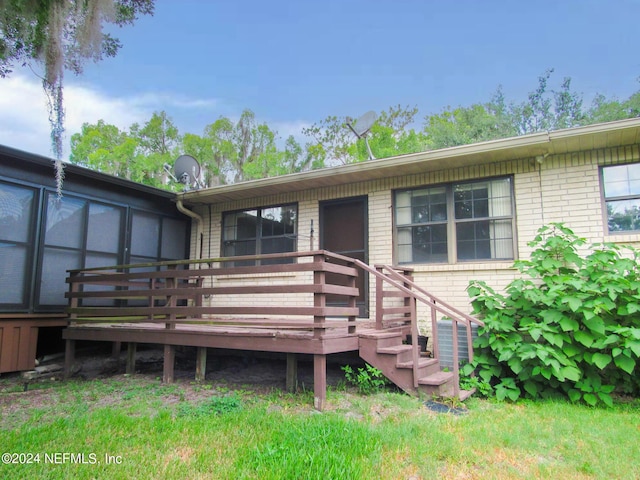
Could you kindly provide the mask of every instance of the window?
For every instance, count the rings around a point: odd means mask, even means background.
[[[37,191],[31,188],[0,182],[0,264],[4,272],[0,276],[0,304],[7,305],[23,306],[27,304],[28,290],[28,279],[33,257],[32,226],[38,202]]]
[[[120,257],[124,215],[124,208],[66,195],[60,198],[54,193],[47,193],[46,214],[43,255],[40,278],[39,305],[57,305],[64,301],[64,294],[68,288],[65,282],[66,270],[76,268],[114,265],[122,262]],[[86,287],[99,291],[99,287]]]
[[[605,167],[602,170],[602,177],[609,232],[640,231],[640,163]]]
[[[226,257],[291,252],[296,251],[297,211],[297,204],[264,208],[260,208],[227,213],[223,214],[223,250],[222,254]],[[278,260],[263,260],[261,264],[278,263]],[[256,262],[251,261],[240,263],[244,265],[252,265]]]
[[[461,261],[514,258],[512,181],[510,177],[421,188],[395,192],[395,216],[397,255],[399,263],[441,263]]]

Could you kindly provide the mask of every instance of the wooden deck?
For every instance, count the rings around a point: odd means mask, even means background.
[[[174,346],[198,347],[195,377],[197,381],[205,380],[207,349],[219,349],[287,353],[287,389],[297,384],[297,354],[312,354],[314,362],[314,406],[322,410],[326,397],[326,373],[327,355],[346,352],[359,351],[359,333],[349,333],[347,328],[335,328],[328,331],[320,338],[316,338],[311,330],[262,328],[247,326],[212,325],[198,324],[178,324],[170,330],[156,323],[93,323],[91,324],[78,324],[66,329],[62,334],[68,343],[65,362],[69,370],[73,361],[73,341],[113,341],[119,350],[121,344],[126,343],[128,351],[126,368],[128,373],[135,373],[135,352],[138,344],[155,344],[164,345],[163,383],[172,383],[174,376]],[[360,322],[358,331],[371,331],[370,322]]]
[[[70,271],[68,293],[70,326],[62,332],[66,343],[65,376],[69,376],[74,361],[76,341],[105,341],[128,345],[128,371],[133,373],[136,344],[158,344],[164,346],[163,382],[173,382],[176,345],[198,347],[196,378],[203,379],[206,371],[206,356],[208,348],[287,353],[287,385],[295,384],[296,354],[311,354],[314,360],[314,406],[322,411],[326,400],[326,375],[327,355],[356,351],[374,366],[378,359],[385,374],[409,393],[424,391],[430,394],[457,394],[457,370],[442,376],[437,360],[426,362],[420,359],[417,343],[412,346],[403,345],[408,334],[418,338],[416,307],[418,299],[431,307],[434,329],[436,310],[458,320],[454,321],[454,337],[458,321],[469,327],[473,319],[429,295],[412,282],[410,269],[382,266],[375,269],[355,259],[322,250],[318,251],[104,267]],[[363,270],[376,277],[376,321],[358,318],[356,278]]]
[[[293,354],[301,353],[314,355],[315,407],[322,410],[326,396],[326,355],[358,350],[357,315],[356,299],[359,292],[355,283],[358,272],[350,259],[324,251],[309,252],[131,265],[70,271],[68,280],[70,325],[62,334],[67,343],[66,370],[68,376],[74,358],[75,342],[79,340],[127,342],[130,353],[137,343],[164,344],[165,354],[163,380],[170,383],[173,379],[175,349],[178,345],[199,347],[199,364],[202,370],[207,348],[217,348],[288,353],[290,362],[294,362]]]

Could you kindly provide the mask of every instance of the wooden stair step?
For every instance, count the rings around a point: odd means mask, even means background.
[[[454,374],[451,372],[440,371],[435,373],[419,379],[418,382],[421,385],[426,385],[435,386],[442,385],[450,381],[454,378]]]
[[[359,334],[360,337],[370,339],[384,339],[388,338],[401,337],[402,333],[399,331],[388,331],[370,330],[368,331],[360,331]]]
[[[376,351],[378,353],[395,355],[406,352],[411,350],[412,346],[410,345],[401,344],[399,345],[383,347],[378,347]]]
[[[464,401],[474,394],[476,390],[477,389],[473,388],[469,390],[460,390],[458,396],[458,397],[460,401]]]
[[[418,368],[431,366],[438,363],[438,360],[433,358],[420,358],[418,362]],[[398,362],[396,365],[397,368],[409,368],[407,369],[413,368],[413,360],[403,362]],[[444,372],[447,373],[449,372]]]

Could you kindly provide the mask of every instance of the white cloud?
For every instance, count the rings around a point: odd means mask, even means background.
[[[32,152],[50,156],[50,138],[45,96],[40,84],[35,80],[31,81],[19,76],[15,76],[8,78],[0,79],[0,143],[13,147]]]
[[[149,92],[135,97],[131,99],[132,103],[142,106],[150,106],[154,105],[158,106],[162,106],[162,109],[174,108],[185,109],[205,109],[214,108],[219,105],[217,99],[206,99],[190,98],[179,94]]]
[[[194,99],[178,94],[146,92],[132,97],[110,96],[89,86],[69,83],[65,87],[64,93],[65,117],[65,141],[64,157],[69,155],[69,143],[71,135],[80,131],[83,123],[95,123],[101,119],[122,129],[127,129],[134,123],[143,123],[150,119],[154,111],[166,110],[172,117],[172,109],[198,109],[214,107],[218,102],[213,99]],[[37,77],[14,73],[11,77],[0,79],[0,144],[51,157],[50,134],[45,94]]]
[[[272,129],[278,132],[278,136],[280,137],[277,142],[280,148],[283,148],[286,141],[289,136],[293,136],[296,141],[303,147],[310,139],[302,133],[302,130],[311,126],[313,124],[300,120],[298,121],[281,121],[267,122]]]

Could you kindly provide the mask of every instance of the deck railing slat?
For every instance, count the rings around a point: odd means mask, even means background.
[[[167,262],[162,262],[71,270],[68,278],[69,290],[66,295],[69,300],[68,312],[73,323],[160,323],[171,329],[182,323],[205,323],[259,327],[314,329],[314,336],[322,337],[330,328],[347,328],[350,334],[355,334],[355,320],[359,312],[356,302],[359,292],[355,282],[358,272],[350,258],[322,250],[317,251]],[[327,295],[337,296],[343,299],[340,305],[327,304]],[[240,262],[253,261],[255,265],[236,266]],[[326,281],[330,276],[334,283]]]

